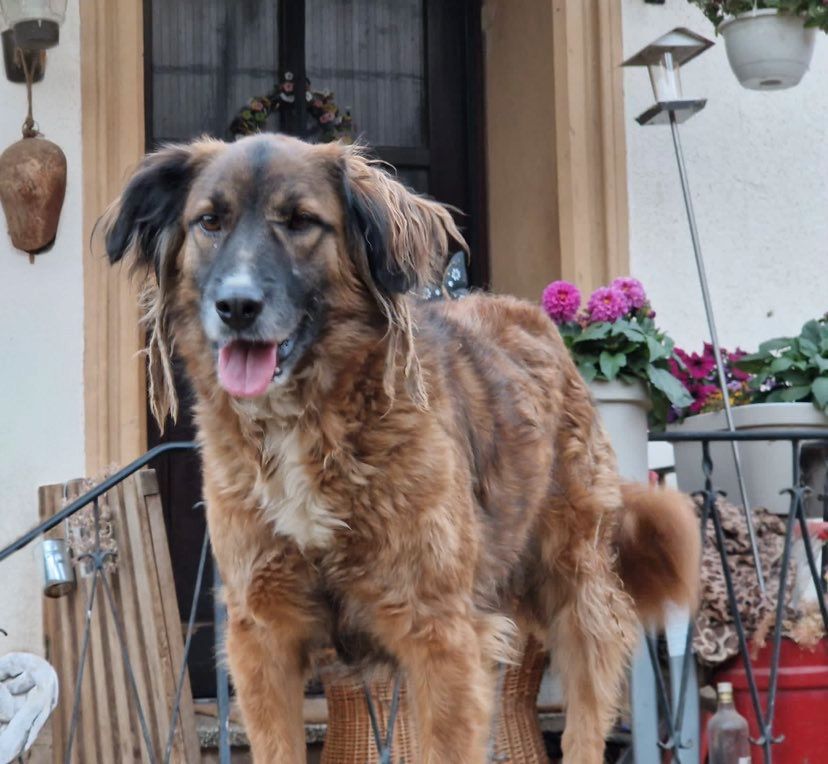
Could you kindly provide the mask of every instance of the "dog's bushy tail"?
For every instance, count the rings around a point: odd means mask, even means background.
[[[701,546],[699,524],[690,498],[674,490],[625,483],[622,487],[623,511],[618,528],[619,572],[625,586],[635,601],[641,620],[649,626],[663,622],[665,604],[669,601],[694,609],[698,602]]]

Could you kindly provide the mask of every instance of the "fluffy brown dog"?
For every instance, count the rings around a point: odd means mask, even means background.
[[[493,700],[493,663],[507,654],[515,626],[549,643],[563,676],[570,719],[562,742],[567,762],[599,764],[636,632],[637,616],[657,617],[666,599],[690,604],[695,596],[699,536],[692,511],[680,495],[622,486],[589,394],[552,323],[538,308],[511,298],[476,295],[457,302],[417,303],[408,293],[431,279],[458,232],[444,207],[410,193],[355,149],[336,144],[314,146],[282,136],[258,136],[230,144],[207,140],[164,149],[143,161],[113,210],[107,226],[107,251],[114,262],[131,250],[157,273],[149,297],[151,395],[157,417],[177,406],[170,381],[170,348],[183,355],[194,388],[210,531],[226,591],[229,616],[227,655],[256,761],[286,763],[304,761],[302,694],[309,653],[315,642],[330,635],[345,656],[389,659],[404,670],[414,702],[425,762],[483,762]]]

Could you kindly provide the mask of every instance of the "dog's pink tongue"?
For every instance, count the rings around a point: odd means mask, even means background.
[[[218,369],[220,383],[225,390],[235,397],[251,398],[262,395],[267,389],[277,368],[277,350],[275,344],[256,344],[241,342],[233,342],[220,349]]]

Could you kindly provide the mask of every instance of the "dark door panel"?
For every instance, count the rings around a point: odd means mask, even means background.
[[[293,72],[300,104],[306,75],[314,88],[334,90],[339,108],[350,109],[358,135],[372,146],[376,155],[395,167],[401,180],[414,189],[457,207],[467,213],[458,220],[472,247],[471,279],[475,286],[487,286],[481,42],[480,0],[233,0],[145,0],[145,68],[147,149],[169,141],[186,141],[205,133],[227,139],[229,126],[239,109],[255,96],[269,93],[284,72]],[[188,617],[205,520],[200,501],[201,474],[197,455],[168,457],[158,467],[181,617]],[[204,587],[197,613],[199,629],[189,667],[195,696],[215,695],[211,655],[212,605],[209,585]],[[181,407],[179,424],[169,422],[163,436],[150,418],[149,445],[194,437],[189,403],[191,395],[180,368],[175,369]],[[285,109],[268,119],[267,128],[307,137],[308,121],[301,109]]]

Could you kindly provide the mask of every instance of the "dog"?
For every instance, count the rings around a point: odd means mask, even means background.
[[[107,215],[105,245],[113,264],[128,254],[150,275],[145,300],[150,399],[158,421],[178,411],[170,364],[173,351],[182,357],[194,391],[208,524],[228,609],[226,655],[256,762],[304,762],[303,689],[313,647],[328,634],[346,658],[390,661],[404,672],[412,700],[423,762],[484,762],[494,700],[495,664],[512,656],[517,634],[533,634],[550,647],[564,684],[568,718],[562,744],[566,762],[600,764],[641,619],[657,621],[667,600],[692,607],[698,586],[699,530],[689,500],[676,493],[623,484],[589,393],[553,324],[540,308],[511,297],[473,294],[456,301],[417,301],[413,293],[438,278],[452,244],[466,245],[448,209],[408,190],[358,148],[334,143],[313,145],[282,135],[258,135],[230,143],[207,139],[165,147],[144,159]]]

